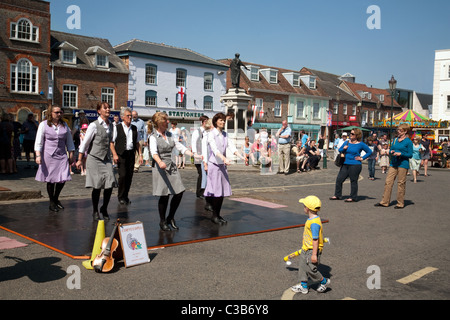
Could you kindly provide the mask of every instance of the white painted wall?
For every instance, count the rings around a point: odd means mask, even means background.
[[[176,110],[194,113],[202,112],[206,114],[214,114],[225,110],[224,106],[220,101],[220,96],[226,93],[226,72],[219,74],[220,69],[206,66],[198,66],[180,63],[177,63],[145,58],[130,56],[129,63],[129,100],[133,102],[134,108],[144,117],[150,116],[154,114],[156,109],[160,111]],[[187,70],[186,89],[187,100],[186,109],[176,109],[176,94],[178,90],[176,86],[176,68],[181,68]],[[145,65],[150,63],[157,66],[157,85],[150,85],[145,83]],[[145,107],[145,92],[148,90],[153,90],[157,92],[157,108],[153,108]],[[208,72],[213,74],[213,91],[208,91],[204,90],[204,72]],[[213,108],[212,112],[203,110],[203,101],[205,96],[213,96]]]
[[[447,106],[447,96],[450,96],[450,48],[445,50],[436,50],[435,53],[434,74],[433,87],[433,101],[432,120],[450,120],[450,110]]]

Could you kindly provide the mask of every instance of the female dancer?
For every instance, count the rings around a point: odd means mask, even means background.
[[[231,152],[243,160],[246,159],[240,154],[239,154],[231,140],[228,139],[228,136],[224,129],[226,119],[226,115],[222,113],[218,113],[213,118],[212,123],[214,127],[208,134],[207,141],[209,147],[208,162],[207,169],[208,167],[207,182],[204,195],[207,199],[207,202],[211,204],[213,211],[212,221],[217,224],[228,222],[220,216],[220,213],[224,197],[231,195],[231,188],[226,167],[231,162],[226,156],[226,149],[229,148]]]
[[[49,211],[57,212],[64,208],[59,200],[59,196],[66,182],[71,180],[69,165],[73,162],[73,155],[75,148],[71,132],[67,125],[62,118],[63,112],[61,108],[56,105],[48,106],[47,113],[47,120],[40,123],[37,132],[35,144],[34,148],[36,153],[36,162],[39,166],[35,179],[39,181],[47,183],[47,190],[50,201]],[[67,156],[67,150],[69,153],[69,160]]]
[[[79,170],[82,165],[82,159],[86,151],[88,151],[86,162],[86,188],[93,188],[91,197],[93,206],[93,216],[94,220],[100,219],[98,205],[100,197],[101,189],[104,189],[103,198],[103,204],[100,210],[105,220],[109,220],[109,216],[107,209],[112,192],[112,188],[117,186],[117,182],[113,170],[110,152],[111,150],[115,162],[117,163],[118,157],[112,142],[113,132],[113,124],[109,121],[110,109],[110,105],[106,102],[97,103],[97,112],[99,116],[95,121],[89,124],[85,137],[80,146],[78,160],[76,165]]]
[[[169,224],[175,231],[179,229],[175,222],[174,217],[177,209],[181,201],[185,189],[176,165],[173,161],[172,154],[174,147],[181,153],[193,156],[192,152],[180,143],[178,139],[174,139],[173,135],[167,130],[168,126],[168,118],[166,114],[162,112],[158,112],[153,115],[152,120],[155,129],[149,139],[150,149],[151,154],[155,162],[155,166],[156,170],[152,170],[153,196],[159,196],[158,208],[160,219],[160,227],[162,231],[170,231]],[[169,195],[173,195],[170,205],[170,210],[166,219],[166,215],[169,199]]]

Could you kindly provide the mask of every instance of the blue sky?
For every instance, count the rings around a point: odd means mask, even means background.
[[[109,39],[113,46],[134,38],[183,48],[187,48],[215,59],[233,58],[235,53],[239,52],[243,61],[296,70],[307,67],[340,75],[348,72],[356,76],[356,81],[380,88],[387,88],[392,74],[397,79],[399,88],[411,89],[423,93],[432,94],[435,50],[450,49],[450,1],[444,0],[322,0],[318,1],[294,0],[229,0],[225,1],[209,0],[131,0],[125,1],[109,0],[52,0],[51,4],[52,30],[60,31]],[[68,29],[66,22],[72,13],[65,13],[71,4],[80,7],[81,29]],[[366,22],[373,17],[373,12],[367,13],[367,8],[374,4],[380,8],[380,29],[369,29]]]

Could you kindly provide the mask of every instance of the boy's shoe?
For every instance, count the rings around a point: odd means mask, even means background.
[[[291,287],[291,290],[296,293],[298,293],[307,294],[309,291],[310,290],[306,287],[304,287],[300,284],[298,284],[296,285]]]
[[[327,288],[330,283],[330,279],[326,279],[326,282],[324,283],[320,283],[319,288],[318,286],[317,292],[321,293],[325,292]]]

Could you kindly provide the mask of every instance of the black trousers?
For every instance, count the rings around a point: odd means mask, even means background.
[[[342,186],[344,181],[348,178],[350,178],[351,186],[350,198],[357,201],[358,189],[358,181],[359,175],[362,169],[362,165],[346,165],[344,164],[341,168],[336,179],[335,192],[335,197],[342,197]]]
[[[198,175],[197,179],[196,190],[196,197],[203,196],[203,191],[205,191],[201,188],[202,180],[202,173],[201,164],[195,164],[195,166],[197,170]]]
[[[119,177],[118,182],[118,200],[129,200],[128,196],[132,181],[134,171],[135,155],[135,150],[126,150],[123,154],[119,155],[119,161],[117,165]]]

